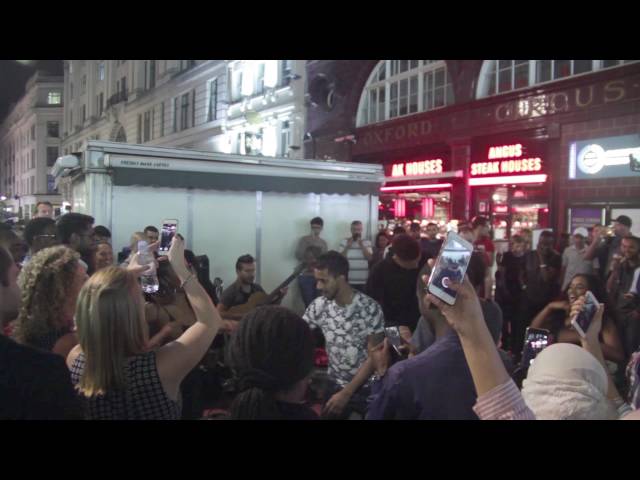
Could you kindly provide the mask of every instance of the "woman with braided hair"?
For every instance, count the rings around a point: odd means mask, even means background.
[[[232,336],[229,355],[231,365],[238,377],[238,394],[231,407],[231,418],[243,420],[310,420],[318,418],[314,411],[304,402],[314,363],[314,344],[310,328],[303,319],[291,311],[281,306],[263,306],[245,316]]]
[[[88,278],[86,265],[80,260],[80,255],[72,249],[62,246],[55,246],[39,251],[21,271],[18,281],[22,294],[22,303],[14,334],[15,339],[20,343],[66,357],[71,350],[79,342],[74,331],[74,316],[77,298],[82,287]]]

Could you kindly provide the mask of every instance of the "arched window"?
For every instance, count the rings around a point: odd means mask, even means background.
[[[486,60],[482,66],[476,94],[476,98],[482,98],[528,87],[535,85],[554,81],[573,76],[579,75],[638,61],[636,60]]]
[[[445,62],[441,60],[383,60],[375,67],[368,80],[362,94],[358,108],[357,127],[446,106],[454,103],[452,87]]]

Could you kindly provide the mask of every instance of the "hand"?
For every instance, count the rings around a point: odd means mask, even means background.
[[[604,304],[599,304],[590,325],[585,333],[585,341],[591,345],[595,345],[599,344],[599,335],[601,331],[604,309]],[[586,300],[585,296],[583,295],[576,300],[571,307],[570,314],[570,318],[575,318],[579,313],[583,311]]]
[[[351,248],[353,244],[354,241],[352,237],[351,237],[348,239],[346,244],[347,248]]]
[[[634,300],[637,296],[637,294],[629,292],[623,295],[624,299],[629,300]]]
[[[168,253],[168,259],[173,269],[180,279],[183,281],[190,275],[184,256],[184,241],[181,236],[175,235],[172,240],[171,246]]]
[[[143,273],[147,272],[151,273],[157,266],[155,261],[149,264],[144,265],[140,265],[139,260],[139,253],[134,253],[131,257],[129,263],[127,267],[127,271],[133,273],[137,277],[141,276]]]
[[[335,394],[328,400],[323,409],[323,414],[328,415],[339,416],[343,412],[351,397],[352,394],[348,393],[344,388]]]
[[[438,298],[431,294],[427,294],[428,300],[439,308],[451,326],[459,335],[464,336],[470,333],[473,333],[473,329],[479,324],[484,323],[484,318],[478,297],[474,289],[467,276],[465,276],[463,283],[452,282],[449,288],[457,292],[455,304],[452,306],[447,304]]]
[[[286,295],[288,291],[288,287],[282,287],[284,288],[280,289],[281,298],[285,296]]]
[[[375,371],[379,376],[383,376],[386,372],[391,362],[391,356],[389,348],[388,339],[386,338],[377,345],[369,348],[368,351],[368,355],[372,362]]]

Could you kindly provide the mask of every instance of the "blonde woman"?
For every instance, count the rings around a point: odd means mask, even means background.
[[[86,265],[80,260],[80,255],[69,247],[57,246],[39,251],[21,271],[18,281],[22,294],[21,308],[16,324],[14,336],[18,342],[36,348],[58,354],[66,358],[69,352],[78,342],[74,329],[74,317],[76,301],[81,288],[88,278]]]
[[[197,319],[178,339],[153,351],[148,348],[148,329],[144,312],[144,300],[137,276],[148,267],[137,265],[137,254],[133,256],[128,270],[117,267],[108,267],[95,273],[81,291],[76,312],[79,345],[71,351],[67,359],[72,379],[84,402],[86,419],[179,419],[181,414],[180,397],[180,385],[185,376],[197,365],[211,344],[222,323],[221,319],[205,290],[185,265],[183,240],[176,235],[169,252],[169,261],[180,281]]]

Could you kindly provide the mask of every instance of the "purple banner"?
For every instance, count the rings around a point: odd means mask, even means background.
[[[571,224],[570,229],[572,234],[578,227],[590,228],[597,224],[601,224],[602,220],[602,212],[603,208],[571,208]]]

